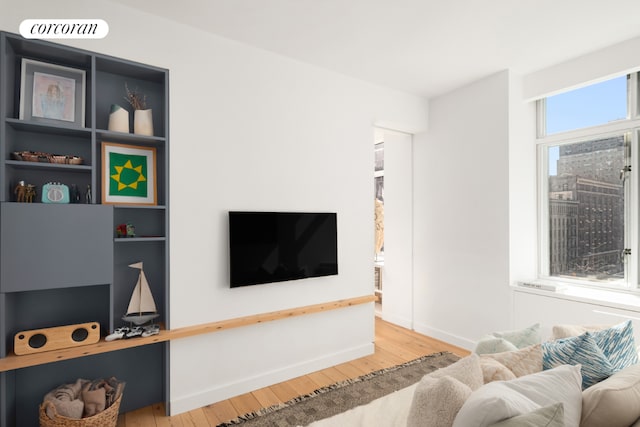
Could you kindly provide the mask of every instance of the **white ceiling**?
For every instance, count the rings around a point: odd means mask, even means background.
[[[430,97],[446,92],[506,68],[525,74],[640,35],[640,1],[636,0],[305,0],[187,0],[171,1],[143,0],[113,0],[123,4],[213,33],[357,78],[403,91]]]

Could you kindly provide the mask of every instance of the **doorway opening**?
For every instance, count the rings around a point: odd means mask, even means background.
[[[374,188],[373,200],[375,237],[373,258],[374,278],[374,291],[380,301],[376,306],[376,314],[386,321],[411,329],[413,324],[413,139],[411,134],[388,129],[376,128],[374,134],[374,145],[375,161],[373,170]]]
[[[382,286],[382,281],[384,262],[384,132],[376,128],[374,140],[374,221],[375,235],[374,258],[374,291],[377,298],[375,313],[380,317],[382,316],[382,299],[383,295]]]

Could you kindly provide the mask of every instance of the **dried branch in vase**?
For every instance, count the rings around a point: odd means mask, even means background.
[[[146,102],[146,95],[139,92],[137,88],[133,91],[129,90],[127,83],[125,83],[126,94],[125,99],[135,110],[143,110],[147,109]]]

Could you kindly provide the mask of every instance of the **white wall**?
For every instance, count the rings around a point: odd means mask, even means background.
[[[170,69],[171,217],[171,327],[178,327],[369,294],[373,293],[372,127],[375,122],[401,123],[411,129],[426,129],[427,109],[424,99],[388,90],[202,32],[113,3],[66,0],[56,2],[40,1],[13,3],[0,14],[0,29],[17,33],[20,21],[29,18],[101,18],[108,22],[111,31],[105,40],[71,41],[64,43]],[[372,352],[373,304],[360,306],[175,341],[171,343],[170,391],[171,411],[177,413]],[[260,210],[317,210],[338,212],[339,276],[230,290],[228,286],[226,211],[233,209]]]
[[[538,261],[537,234],[537,222],[536,147],[535,143],[536,127],[535,103],[526,101],[523,95],[523,78],[510,72],[509,99],[509,261],[509,283],[513,285],[519,281],[531,280],[536,277]],[[510,327],[505,324],[504,328]]]
[[[503,328],[509,321],[509,116],[509,72],[501,72],[432,100],[429,107],[429,131],[414,136],[414,296],[415,330],[467,348],[473,348],[473,342],[489,331]]]
[[[515,289],[513,293],[514,327],[523,328],[536,323],[540,323],[542,339],[546,340],[551,337],[553,325],[612,325],[632,320],[636,343],[640,342],[640,318],[637,313],[640,302],[640,297],[636,295],[627,295],[624,302],[604,301],[591,300],[587,298],[575,298],[565,295],[543,291],[524,289]],[[629,310],[630,306],[636,306]]]

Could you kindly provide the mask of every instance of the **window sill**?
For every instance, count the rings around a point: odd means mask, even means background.
[[[511,286],[512,290],[516,292],[521,292],[585,303],[605,306],[629,311],[640,312],[640,294],[631,291],[588,288],[564,283],[544,281],[532,281],[530,282],[521,282]]]

